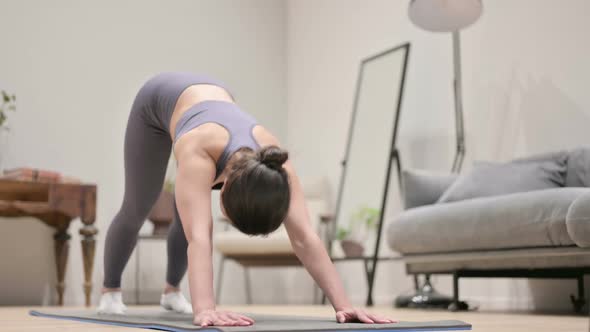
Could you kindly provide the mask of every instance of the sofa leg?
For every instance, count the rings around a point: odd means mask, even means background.
[[[572,302],[574,309],[575,313],[582,313],[583,309],[586,304],[584,285],[584,275],[582,274],[577,277],[578,298],[577,296],[577,299],[574,295],[570,295],[570,298]]]
[[[449,305],[448,310],[453,311],[461,311],[468,310],[468,304],[459,300],[459,280],[460,276],[458,272],[454,272],[456,273],[453,273],[453,302]]]
[[[453,276],[453,300],[456,305],[459,301],[459,277],[457,273],[454,273]]]
[[[420,308],[424,309],[429,308],[447,309],[453,301],[452,297],[439,293],[431,283],[429,274],[425,274],[423,284],[419,283],[418,275],[414,275],[414,279],[418,286],[416,291],[412,294],[406,294],[397,296],[394,302],[395,307],[400,308]]]
[[[456,271],[453,275],[453,301],[449,306],[449,310],[454,311],[458,311],[459,309],[459,276],[457,272]]]

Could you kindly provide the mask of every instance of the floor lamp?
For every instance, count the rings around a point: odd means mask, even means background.
[[[460,30],[476,22],[481,15],[483,8],[481,0],[412,0],[409,5],[408,14],[411,21],[417,26],[427,31],[436,32],[452,33],[454,76],[453,84],[454,96],[455,122],[456,138],[456,152],[451,170],[458,173],[461,169],[465,153],[465,142],[463,114],[460,45]],[[396,298],[396,307],[447,307],[453,303],[452,298],[438,293],[431,284],[429,275],[425,275],[424,283],[420,287],[418,277],[415,276],[416,293],[408,296],[400,296]],[[467,305],[463,303],[460,308],[450,308],[456,310],[467,309]]]

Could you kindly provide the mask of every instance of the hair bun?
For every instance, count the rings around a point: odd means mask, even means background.
[[[283,164],[287,161],[288,157],[288,153],[287,151],[276,146],[267,146],[257,151],[257,159],[262,163],[268,167],[274,169],[279,170]]]

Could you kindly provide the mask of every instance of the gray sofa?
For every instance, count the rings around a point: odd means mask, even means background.
[[[396,217],[387,227],[387,240],[390,248],[402,254],[408,274],[452,274],[454,278],[454,307],[459,308],[459,277],[527,277],[572,278],[578,280],[578,298],[572,297],[575,310],[580,311],[585,304],[583,284],[583,276],[590,273],[590,149],[585,148],[542,155],[516,160],[498,167],[475,174],[457,175],[404,171],[402,177],[404,192],[405,211]],[[441,202],[441,197],[449,195],[450,188],[457,185],[461,181],[467,192],[488,186],[487,190],[473,198],[464,197],[457,201]],[[522,178],[517,172],[531,168],[530,174],[536,171],[546,172],[536,178],[548,179],[546,183],[529,184],[532,180],[528,179],[529,187],[539,189],[521,191],[510,187],[519,186]],[[504,177],[494,169],[503,169],[508,175]],[[504,185],[496,183],[499,179],[508,179]],[[498,194],[507,189],[507,194]]]

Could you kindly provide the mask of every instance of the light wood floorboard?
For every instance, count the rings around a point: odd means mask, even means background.
[[[452,319],[462,320],[471,323],[474,331],[489,332],[517,332],[525,331],[548,332],[584,332],[589,331],[589,317],[569,315],[552,315],[517,313],[483,312],[478,311],[454,313],[445,311],[419,310],[401,310],[388,307],[373,307],[370,311],[401,320],[414,321]],[[31,307],[0,307],[0,331],[21,332],[54,331],[79,332],[86,331],[96,332],[119,331],[132,331],[138,329],[133,329],[49,319],[29,316],[28,312],[32,309],[57,309],[53,307],[36,308]],[[332,308],[325,306],[226,306],[222,308],[241,312],[314,316],[333,316]],[[81,309],[71,307],[67,309]]]

